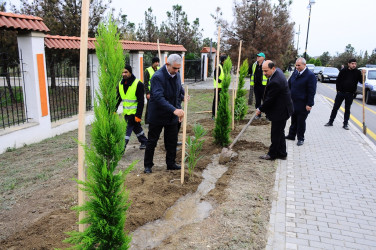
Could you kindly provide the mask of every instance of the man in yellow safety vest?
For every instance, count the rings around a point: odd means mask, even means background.
[[[224,80],[224,76],[223,65],[227,57],[226,55],[222,55],[221,57],[220,55],[220,63],[218,66],[218,105],[219,107],[220,99],[220,94],[222,86],[222,81]],[[217,81],[216,76],[217,78],[217,66],[214,71],[213,86],[214,84],[214,96],[212,106],[212,118],[216,117],[215,116],[215,105],[216,95]]]
[[[146,137],[141,126],[141,119],[144,106],[144,84],[132,74],[132,68],[130,65],[126,65],[122,73],[123,79],[119,82],[117,92],[117,100],[116,111],[121,101],[123,102],[123,114],[126,121],[127,125],[125,140],[125,148],[130,140],[130,138],[132,131],[136,134],[138,140],[141,144],[139,148],[144,150],[146,147],[147,138]]]
[[[265,75],[263,75],[262,68],[262,66],[265,60],[265,53],[261,52],[257,54],[257,61],[249,68],[250,80],[250,89],[249,98],[250,102],[251,102],[253,93],[252,92],[252,87],[255,95],[255,107],[256,109],[260,107],[264,96],[265,88],[265,87],[267,83],[267,79]],[[261,117],[261,113],[260,115],[255,118],[255,119],[259,119]],[[248,103],[251,105],[253,103]]]
[[[144,83],[145,94],[147,99],[147,103],[145,115],[145,124],[147,124],[149,123],[148,118],[148,108],[150,96],[151,83],[150,81],[155,72],[160,69],[159,64],[160,64],[160,60],[158,57],[154,57],[153,59],[152,57],[152,66],[149,67],[145,69],[144,78]]]

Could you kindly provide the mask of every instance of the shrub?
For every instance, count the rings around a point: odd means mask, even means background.
[[[248,90],[244,89],[245,79],[248,73],[248,69],[249,65],[248,64],[248,60],[246,59],[241,66],[239,72],[239,80],[235,102],[235,108],[234,112],[235,120],[240,120],[244,119],[245,115],[247,114],[248,108],[246,96]]]
[[[187,145],[186,155],[185,159],[187,162],[188,167],[189,177],[192,178],[194,170],[197,164],[197,162],[203,157],[199,155],[201,151],[203,146],[204,140],[200,138],[206,135],[207,132],[203,126],[199,124],[195,124],[193,128],[194,135],[187,138],[186,147]]]
[[[71,237],[65,240],[65,242],[76,244],[73,248],[82,249],[128,249],[131,241],[131,236],[127,235],[124,230],[127,209],[129,208],[128,194],[124,185],[125,177],[135,164],[135,161],[124,171],[119,171],[115,174],[116,167],[119,161],[122,157],[125,143],[124,138],[126,127],[125,121],[115,113],[117,98],[117,84],[121,78],[121,74],[124,67],[124,60],[123,51],[119,39],[116,26],[110,18],[107,24],[101,23],[98,29],[96,49],[100,66],[99,75],[99,89],[97,93],[97,99],[94,106],[94,121],[92,125],[91,138],[92,146],[84,146],[86,156],[85,160],[87,167],[87,176],[85,181],[76,181],[82,185],[82,190],[86,192],[87,198],[84,205],[72,208],[80,212],[86,211],[86,217],[78,222],[81,224],[88,224],[88,228],[83,232],[79,232],[73,231],[68,233]]]
[[[229,107],[229,95],[228,91],[231,80],[231,73],[232,63],[229,57],[225,61],[223,67],[224,74],[224,79],[222,82],[222,89],[220,95],[220,101],[218,107],[218,112],[217,117],[215,121],[214,135],[215,143],[216,143],[222,146],[227,146],[229,143],[229,136],[231,128],[230,129],[231,121],[231,115]]]

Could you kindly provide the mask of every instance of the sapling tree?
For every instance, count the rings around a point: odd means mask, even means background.
[[[215,143],[219,144],[222,146],[228,146],[230,139],[230,135],[231,115],[229,105],[229,95],[228,91],[231,80],[231,74],[232,62],[228,56],[224,63],[223,68],[224,74],[224,78],[222,82],[222,88],[220,94],[220,101],[218,105],[218,112],[217,117],[215,121],[214,135]]]
[[[70,237],[64,241],[75,244],[74,248],[79,249],[129,249],[131,238],[124,230],[127,210],[130,204],[124,184],[126,175],[132,168],[135,162],[125,170],[116,170],[119,161],[122,157],[125,142],[124,138],[126,127],[125,121],[116,114],[117,90],[117,85],[121,78],[121,74],[124,67],[124,59],[122,46],[119,42],[119,36],[116,26],[110,17],[106,23],[101,23],[98,28],[96,50],[99,62],[99,88],[96,92],[96,100],[94,104],[94,119],[91,132],[91,145],[85,145],[85,159],[87,175],[85,181],[77,181],[82,187],[87,197],[85,204],[72,208],[80,212],[86,212],[86,217],[78,222],[89,226],[82,232],[69,232]]]
[[[245,83],[245,77],[246,77],[248,73],[248,69],[249,65],[248,66],[248,61],[246,58],[242,64],[239,71],[239,76],[237,92],[235,100],[235,111],[234,116],[235,114],[235,120],[240,120],[244,119],[245,115],[247,114],[248,108],[246,96],[247,92],[246,89],[243,88]]]
[[[186,143],[187,148],[185,160],[187,161],[189,176],[189,178],[192,178],[194,170],[196,166],[198,161],[203,157],[199,155],[202,149],[204,141],[202,137],[206,135],[207,131],[203,126],[199,124],[195,124],[193,128],[194,135],[192,136],[188,136]]]

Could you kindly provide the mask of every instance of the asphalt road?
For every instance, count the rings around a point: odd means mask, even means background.
[[[367,130],[367,136],[376,146],[376,103],[371,104],[365,104],[365,123]],[[363,106],[362,95],[358,95],[354,100],[351,109],[351,113],[350,120],[359,130],[363,131]],[[335,83],[322,83],[318,81],[317,86],[317,94],[323,95],[329,102],[333,103],[336,95],[336,90]],[[341,108],[339,112],[344,112],[344,101]],[[327,116],[327,120],[329,120],[330,114],[322,114]]]

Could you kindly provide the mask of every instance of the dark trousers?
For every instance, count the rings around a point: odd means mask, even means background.
[[[295,138],[296,135],[298,140],[303,140],[304,142],[304,136],[306,128],[306,120],[309,113],[309,111],[297,111],[299,112],[294,112],[291,117],[291,123],[288,136],[291,137]]]
[[[212,115],[214,118],[215,114],[215,108],[216,92],[216,88],[214,88],[214,95],[212,107]],[[220,100],[220,96],[221,88],[218,88],[218,105],[219,107]]]
[[[265,90],[265,86],[264,85],[258,86],[255,85],[254,87],[255,99],[255,107],[256,109],[260,107],[263,100]]]
[[[268,155],[272,158],[287,157],[286,144],[284,131],[286,124],[286,120],[281,120],[279,121],[272,121],[271,124],[271,146],[270,144]]]
[[[340,107],[343,101],[344,99],[345,101],[345,107],[344,120],[343,124],[347,126],[350,115],[350,109],[353,101],[354,95],[353,93],[347,92],[337,92],[335,99],[334,105],[330,116],[330,120],[328,121],[332,122],[335,120],[338,110]]]
[[[149,101],[148,99],[146,103],[145,118],[145,124],[149,124],[148,117],[148,109]]]
[[[150,168],[154,165],[153,160],[155,149],[161,133],[162,129],[164,129],[164,141],[166,152],[166,163],[168,167],[173,167],[176,161],[176,156],[177,136],[178,128],[177,124],[167,125],[156,125],[150,122],[149,126],[148,139],[146,145],[144,160],[144,168]]]
[[[147,138],[146,138],[142,128],[140,122],[135,122],[135,116],[133,115],[127,115],[124,117],[127,123],[126,135],[125,137],[126,145],[130,139],[132,132],[132,131],[136,134],[137,138],[140,143],[145,143],[147,142]]]

